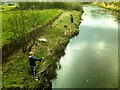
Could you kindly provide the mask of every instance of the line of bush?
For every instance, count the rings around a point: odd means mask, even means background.
[[[81,7],[82,3],[76,2],[20,2],[19,5],[19,9],[22,9],[20,8],[25,9],[52,9],[52,8],[56,9],[60,9],[73,10],[77,10],[78,11],[82,9]]]

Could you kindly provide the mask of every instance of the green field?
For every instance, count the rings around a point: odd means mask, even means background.
[[[39,27],[47,23],[51,20],[56,16],[61,13],[61,10],[51,9],[47,9],[49,10],[24,10],[23,12],[24,16],[23,20],[24,19],[25,24],[25,28],[27,32],[26,33],[26,34],[30,32],[35,28]],[[22,28],[20,27],[21,23],[21,17],[20,15],[21,11],[12,11],[8,12],[3,12],[2,15],[2,45],[9,43],[11,40],[15,39],[15,37],[13,33],[13,29],[17,31],[19,35],[19,33],[21,33]],[[17,19],[18,25],[17,30],[15,24],[16,23],[15,18],[17,15]],[[11,21],[13,23],[13,27],[11,27],[11,23],[10,25]]]

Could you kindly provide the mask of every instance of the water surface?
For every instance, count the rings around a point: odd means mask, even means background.
[[[93,6],[88,6],[83,8],[85,12],[82,17],[83,20],[81,24],[80,25],[80,31],[79,35],[71,39],[70,42],[67,47],[65,52],[66,54],[60,59],[61,69],[59,70],[57,70],[57,79],[52,81],[52,87],[55,88],[116,88],[118,85],[118,24],[114,16],[109,12],[104,9]]]

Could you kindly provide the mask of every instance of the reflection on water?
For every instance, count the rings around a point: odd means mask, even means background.
[[[84,19],[83,20],[80,26],[80,32],[78,36],[71,39],[70,42],[67,47],[65,52],[66,54],[60,59],[61,69],[59,70],[57,70],[57,79],[52,81],[53,87],[54,88],[107,88],[114,88],[118,86],[118,25],[113,16],[112,16],[110,12],[104,12],[107,10],[96,7],[90,6],[86,6],[88,7],[84,7],[85,12],[82,17]]]
[[[101,42],[97,42],[99,43],[95,46],[98,47],[99,50],[104,50],[105,48],[105,43],[103,41],[99,41]]]
[[[104,28],[108,28],[108,26],[112,28],[112,27],[116,28],[115,27],[117,28],[118,26],[117,22],[115,22],[116,19],[115,18],[112,14],[111,16],[112,13],[107,11],[108,10],[102,9],[97,7],[93,9],[93,7],[88,7],[90,8],[86,8],[86,11],[84,15],[83,14],[84,22],[83,21],[84,25],[86,25],[91,26],[91,25],[95,27],[95,26],[103,28],[104,26]],[[113,26],[114,25],[116,26]]]

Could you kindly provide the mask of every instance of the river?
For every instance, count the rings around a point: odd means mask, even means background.
[[[79,27],[80,31],[79,35],[71,39],[69,44],[68,44],[66,49],[65,51],[65,55],[61,58],[60,62],[61,68],[60,70],[57,70],[57,79],[53,80],[52,83],[52,88],[114,88],[118,87],[118,23],[114,15],[110,14],[112,13],[102,8],[94,6],[84,6],[83,8],[85,12],[84,13],[82,17],[83,20],[82,21]]]

